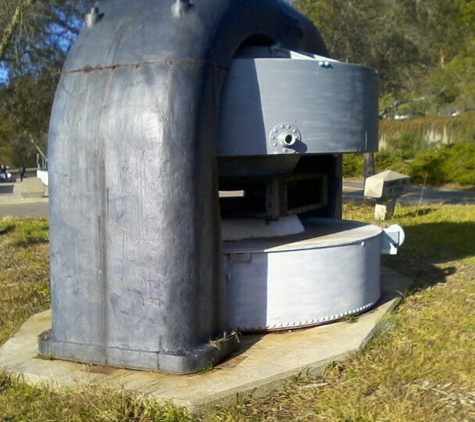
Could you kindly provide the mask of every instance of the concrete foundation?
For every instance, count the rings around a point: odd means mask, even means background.
[[[22,378],[28,383],[56,388],[74,384],[100,386],[148,395],[160,401],[169,401],[192,410],[203,406],[234,401],[237,395],[244,398],[248,396],[262,396],[279,387],[291,377],[303,373],[318,375],[328,363],[345,359],[352,353],[364,347],[376,332],[382,328],[381,320],[395,308],[410,285],[410,280],[393,271],[382,267],[382,297],[372,310],[360,316],[353,323],[344,321],[312,328],[278,333],[260,334],[242,336],[237,351],[226,361],[212,370],[190,375],[179,375],[138,371],[56,360],[38,359],[38,335],[51,326],[51,316],[49,311],[33,316],[21,328],[18,333],[0,348],[0,368]]]

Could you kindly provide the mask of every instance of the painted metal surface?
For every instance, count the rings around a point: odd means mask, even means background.
[[[398,249],[404,243],[405,239],[405,233],[402,227],[397,224],[393,224],[387,228],[383,229],[383,235],[381,238],[381,253],[388,255],[397,255]]]
[[[296,54],[279,49],[261,47],[242,52],[246,57],[233,59],[223,95],[218,140],[218,156],[254,156],[270,154],[317,154],[360,152],[376,152],[378,145],[378,81],[376,72],[370,68],[336,61],[313,55]],[[258,58],[247,57],[251,55]]]
[[[306,229],[304,233],[281,237],[253,239],[224,243],[225,265],[229,296],[228,316],[231,327],[241,331],[266,331],[290,329],[326,323],[367,310],[376,303],[380,295],[380,246],[382,230],[377,226],[343,220],[325,219],[311,219],[302,221]]]
[[[272,220],[268,221],[264,219],[249,218],[231,219],[222,219],[221,223],[222,229],[222,237],[223,241],[231,241],[252,238],[283,236],[304,232],[304,228],[300,220],[296,215],[291,215],[293,216],[282,217],[276,220]]]
[[[326,55],[327,51],[316,28],[295,10],[278,0],[196,0],[178,7],[171,1],[141,0],[104,1],[92,14],[67,58],[54,101],[49,134],[50,218],[51,271],[53,328],[40,338],[40,353],[60,358],[135,368],[181,372],[193,372],[217,362],[231,351],[235,338],[227,339],[226,292],[222,263],[216,150],[219,102],[227,70],[236,51],[245,43],[270,44],[278,42],[285,48]],[[209,341],[222,338],[222,348],[212,347]]]

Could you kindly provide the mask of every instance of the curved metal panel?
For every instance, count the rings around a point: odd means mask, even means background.
[[[64,71],[99,68],[148,63],[159,61],[181,61],[192,60],[205,61],[221,67],[227,68],[236,51],[244,41],[252,37],[262,40],[277,42],[284,48],[324,55],[329,54],[318,31],[310,21],[294,9],[280,0],[194,0],[179,18],[174,12],[174,0],[106,0],[101,2],[98,12],[97,22],[83,30],[80,37],[75,43],[64,67]]]
[[[378,82],[376,72],[366,67],[334,61],[324,63],[319,60],[276,58],[235,58],[232,63],[223,93],[218,141],[218,156],[240,156],[274,154],[292,154],[368,152],[378,151]]]
[[[53,300],[53,330],[40,341],[40,352],[62,358],[138,368],[192,373],[220,359],[232,348],[225,345],[219,349],[207,347],[209,340],[226,336],[226,296],[221,254],[216,147],[218,112],[222,87],[231,58],[244,40],[254,37],[277,40],[288,48],[306,49],[324,55],[326,51],[317,30],[307,20],[282,2],[269,0],[196,0],[182,13],[174,13],[172,1],[140,0],[117,0],[103,2],[96,17],[87,19],[91,25],[83,30],[69,55],[56,93],[49,133],[51,279]]]
[[[319,219],[304,220],[306,231],[302,234],[264,239],[250,239],[233,242],[225,242],[224,252],[229,294],[229,322],[233,328],[242,331],[282,330],[322,324],[365,311],[375,304],[380,295],[380,238],[382,231],[379,227],[355,222]]]

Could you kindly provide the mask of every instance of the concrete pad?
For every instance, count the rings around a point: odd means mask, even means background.
[[[38,335],[52,326],[50,310],[31,317],[12,338],[0,348],[0,368],[22,378],[29,383],[49,386],[54,388],[74,384],[94,385],[130,391],[151,396],[160,401],[169,401],[192,410],[203,406],[234,401],[236,397],[261,396],[282,385],[289,377],[305,373],[317,376],[329,362],[342,360],[365,346],[376,332],[381,319],[395,308],[411,284],[411,280],[387,268],[382,268],[382,297],[375,308],[359,317],[353,322],[339,322],[312,328],[287,332],[242,336],[238,351],[225,362],[212,370],[190,375],[181,375],[147,372],[53,360],[38,359]]]
[[[20,190],[20,194],[22,198],[26,199],[31,198],[40,198],[44,197],[46,191],[46,187],[40,179],[36,177],[28,178],[24,179],[22,183],[15,185],[15,188]]]

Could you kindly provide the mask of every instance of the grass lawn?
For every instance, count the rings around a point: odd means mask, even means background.
[[[232,406],[211,408],[193,416],[171,406],[159,406],[143,398],[92,388],[82,391],[70,389],[59,392],[31,387],[0,372],[0,421],[333,421],[387,421],[394,422],[475,421],[475,289],[475,206],[398,207],[394,219],[383,224],[400,223],[406,231],[406,241],[397,257],[384,258],[383,263],[414,279],[413,289],[394,313],[381,322],[379,332],[367,348],[346,361],[333,363],[316,379],[303,376],[289,381],[286,386],[263,398],[237,402]],[[49,307],[47,220],[17,220],[7,219],[0,222],[0,344],[6,341],[30,315]],[[344,218],[373,222],[373,208],[354,204],[345,204]]]

